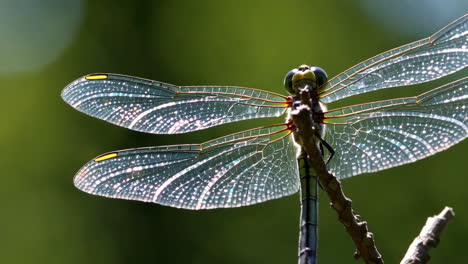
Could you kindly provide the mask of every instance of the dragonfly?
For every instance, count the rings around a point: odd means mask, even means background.
[[[286,74],[284,84],[289,96],[256,89],[232,86],[181,86],[129,76],[105,73],[87,75],[74,81],[64,88],[61,95],[65,102],[83,113],[132,130],[155,134],[179,134],[205,129],[223,124],[258,118],[278,117],[287,114],[285,123],[256,128],[224,136],[199,144],[157,146],[114,151],[98,156],[84,165],[74,176],[74,186],[85,192],[106,197],[135,200],[194,210],[247,206],[300,192],[302,199],[299,257],[299,263],[316,263],[317,241],[317,181],[304,155],[302,148],[295,135],[295,127],[289,115],[300,103],[300,92],[304,87],[308,88],[316,138],[329,171],[340,179],[381,170],[413,162],[442,151],[465,139],[468,133],[468,77],[463,77],[415,96],[369,102],[327,110],[328,104],[353,96],[388,88],[412,85],[431,81],[464,69],[468,63],[468,15],[464,15],[431,36],[382,53],[358,64],[330,79],[321,67],[302,65]]]

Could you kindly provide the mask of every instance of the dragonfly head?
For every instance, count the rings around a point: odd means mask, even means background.
[[[299,94],[299,85],[304,84],[304,83],[309,85],[313,91],[315,90],[323,84],[327,82],[328,78],[326,73],[323,69],[319,67],[306,65],[304,64],[288,72],[285,77],[284,82],[285,89],[289,92],[288,93],[294,96]]]

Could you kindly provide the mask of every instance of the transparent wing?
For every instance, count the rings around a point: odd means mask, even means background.
[[[292,194],[298,191],[299,187],[298,169],[292,139],[285,125],[280,125],[249,130],[217,139],[198,145],[177,145],[134,149],[118,151],[102,155],[89,162],[79,170],[74,179],[76,187],[88,193],[109,197],[152,202],[175,207],[190,209],[203,209],[244,206]]]
[[[351,96],[368,92],[386,88],[416,84],[430,81],[442,77],[466,67],[468,63],[468,14],[459,19],[428,38],[417,41],[383,53],[358,64],[338,75],[329,81],[328,87],[324,87],[320,93],[321,101],[327,103]]]
[[[468,78],[464,78],[454,82],[434,89],[419,96],[375,102],[338,109],[325,114],[327,129],[325,139],[336,151],[335,157],[329,163],[331,171],[341,178],[377,171],[415,161],[444,150],[466,138],[468,134]]]
[[[272,93],[248,88],[221,86],[180,86],[128,76],[112,74],[95,74],[83,77],[69,84],[62,92],[62,98],[69,104],[78,110],[84,113],[123,127],[143,132],[159,134],[168,134],[183,133],[207,128],[226,123],[255,118],[280,116],[284,113],[288,105],[285,97]]]

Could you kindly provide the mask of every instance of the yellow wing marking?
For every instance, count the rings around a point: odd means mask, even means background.
[[[85,79],[90,80],[96,80],[107,79],[108,77],[108,75],[106,74],[97,74],[93,75],[89,75],[85,77]]]
[[[119,155],[116,153],[108,153],[110,154],[105,154],[98,157],[93,160],[96,162],[97,162],[113,158]]]

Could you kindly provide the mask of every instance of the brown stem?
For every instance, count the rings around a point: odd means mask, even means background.
[[[315,171],[323,188],[327,193],[331,201],[331,206],[337,213],[340,221],[343,225],[355,244],[357,250],[354,254],[355,258],[362,258],[366,264],[377,264],[384,263],[382,258],[375,245],[373,234],[368,232],[367,223],[361,220],[359,216],[354,213],[351,206],[352,201],[344,195],[340,181],[335,176],[328,172],[320,151],[317,144],[317,138],[312,125],[310,97],[306,88],[301,93],[301,98],[302,104],[291,113],[291,117],[296,129],[295,132],[300,139],[302,148],[308,155],[308,159],[312,167]]]

